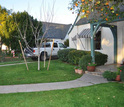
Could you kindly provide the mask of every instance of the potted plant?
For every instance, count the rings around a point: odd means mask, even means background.
[[[120,67],[116,68],[119,70],[116,72],[116,79],[114,80],[119,81],[121,80],[120,74],[122,70],[121,71]]]
[[[106,71],[103,73],[103,77],[107,79],[108,81],[112,81],[116,79],[116,72]]]
[[[82,67],[79,66],[78,69],[78,74],[83,74],[83,70]]]
[[[75,69],[75,73],[78,73],[78,66],[75,66],[74,69]]]
[[[89,63],[88,62],[87,70],[90,71],[95,71],[95,66],[97,65],[93,62]]]

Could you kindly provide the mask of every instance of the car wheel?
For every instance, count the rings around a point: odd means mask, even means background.
[[[43,61],[47,59],[46,56],[47,58],[47,53],[44,57],[44,53],[43,52],[40,56],[40,60]]]

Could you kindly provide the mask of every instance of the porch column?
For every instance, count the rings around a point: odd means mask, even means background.
[[[100,23],[97,23],[94,29],[94,24],[90,24],[91,32],[91,52],[92,62],[95,62],[95,55],[94,42],[94,36],[96,33],[96,32],[100,25]]]
[[[94,37],[93,33],[94,29],[94,25],[92,24],[90,24],[91,32],[91,52],[92,62],[95,62],[95,58],[94,45]]]
[[[115,27],[110,27],[111,30],[113,35],[114,41],[114,63],[117,63],[117,26],[113,26]]]

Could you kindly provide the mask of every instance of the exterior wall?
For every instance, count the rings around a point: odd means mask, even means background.
[[[101,32],[101,50],[97,50],[100,52],[108,55],[108,62],[105,64],[110,64],[114,62],[114,44],[113,35],[110,29],[106,27],[102,27]]]
[[[82,39],[77,38],[77,41],[72,41],[72,39],[75,35],[79,34],[82,30],[89,28],[90,28],[90,24],[84,24],[86,25],[74,26],[74,27],[72,31],[70,32],[69,37],[69,47],[71,48],[75,48],[79,50],[84,50],[88,49],[89,51],[89,47],[87,47],[87,41],[86,43],[87,39],[88,38],[80,38]],[[75,42],[77,46],[75,46],[74,42]],[[84,45],[84,49],[83,47]],[[81,40],[81,41],[80,42],[80,40]],[[82,42],[82,43],[81,44],[81,42]],[[83,45],[83,46],[82,47],[82,45]]]
[[[103,27],[102,26],[101,33],[101,50],[95,50],[100,52],[102,52],[100,53],[107,54],[108,56],[108,62],[105,64],[110,64],[114,63],[114,40],[113,35],[110,29],[111,28]],[[90,42],[90,38],[81,38],[81,41],[77,38],[77,41],[75,41],[76,43],[76,47],[74,44],[71,38],[80,33],[83,29],[90,28],[90,24],[84,24],[86,25],[74,26],[74,27],[70,33],[69,36],[69,44],[70,48],[75,48],[79,50],[86,50],[90,51],[91,49]],[[122,63],[124,60],[124,21],[119,21],[121,22],[110,23],[113,25],[117,25],[117,44],[118,42],[117,47],[117,63]],[[82,43],[80,42],[82,41]],[[83,43],[83,45],[81,44]],[[84,45],[84,49],[83,47]]]
[[[77,49],[77,46],[75,46],[75,44],[77,45],[77,41],[72,41],[72,38],[76,35],[77,35],[77,26],[74,26],[73,30],[70,32],[70,34],[69,34],[69,46],[70,48],[74,48]],[[76,43],[74,44],[74,43]]]
[[[122,22],[117,22],[117,33],[118,37],[117,35],[118,41],[118,48],[117,46],[118,50],[117,57],[117,61],[118,63],[122,63],[124,60],[124,21],[120,21]]]

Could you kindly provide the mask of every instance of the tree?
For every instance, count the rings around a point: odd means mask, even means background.
[[[35,44],[38,49],[38,70],[40,70],[40,58],[41,54],[40,51],[40,47],[41,47],[44,40],[44,37],[48,31],[50,27],[50,23],[53,21],[54,13],[54,8],[55,0],[53,3],[52,7],[48,6],[50,7],[47,7],[44,1],[45,0],[43,0],[41,10],[41,19],[39,20],[44,20],[45,21],[44,24],[45,29],[43,33],[42,34],[41,36],[40,33],[42,31],[42,27],[38,26],[40,25],[40,22],[35,25],[33,24],[31,18],[30,20],[32,31],[33,34],[35,39]],[[45,53],[44,52],[44,57],[45,57]],[[44,64],[45,62],[45,58],[44,59]],[[50,60],[49,61],[50,63]]]
[[[1,47],[2,45],[6,40],[6,39],[10,37],[9,35],[13,29],[12,27],[9,28],[7,23],[8,23],[11,17],[10,15],[9,15],[11,11],[7,10],[7,9],[2,7],[1,5],[0,8],[0,31],[1,43]]]
[[[124,0],[72,0],[71,4],[70,2],[71,7],[70,5],[70,10],[74,11],[81,15],[81,18],[87,17],[91,23],[94,22],[96,22],[100,20],[101,22],[101,20],[109,22],[114,20],[116,19],[120,19],[124,17],[124,12],[120,11],[120,7],[124,5]]]

